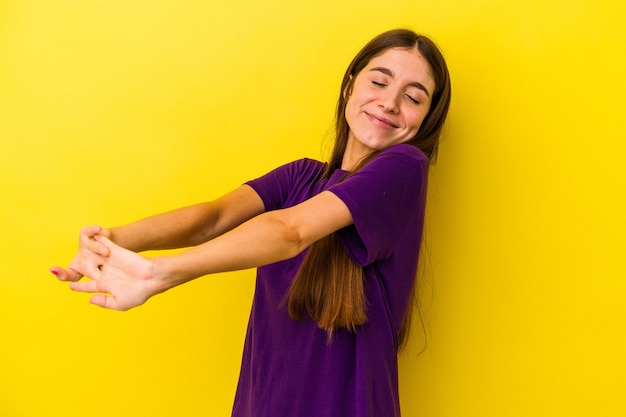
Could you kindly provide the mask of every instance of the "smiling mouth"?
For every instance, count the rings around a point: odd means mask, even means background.
[[[374,124],[380,127],[388,129],[393,128],[397,128],[398,126],[388,119],[368,113],[367,112],[365,113],[368,119]]]

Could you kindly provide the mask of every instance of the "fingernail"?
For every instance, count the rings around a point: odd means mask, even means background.
[[[54,269],[50,269],[50,272],[56,276],[58,276],[59,272],[58,271]]]

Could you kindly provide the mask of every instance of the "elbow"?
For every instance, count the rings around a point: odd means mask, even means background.
[[[291,258],[297,255],[307,248],[311,243],[298,223],[289,218],[289,216],[282,216],[283,213],[275,213],[273,216],[277,226],[279,245],[283,254],[285,259]]]
[[[283,234],[283,240],[285,243],[287,252],[291,254],[291,257],[295,256],[301,252],[309,246],[306,240],[301,232],[295,225],[289,225],[284,228]]]

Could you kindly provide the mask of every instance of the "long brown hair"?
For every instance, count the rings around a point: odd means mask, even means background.
[[[288,310],[291,317],[298,320],[302,319],[306,313],[317,322],[318,326],[328,332],[330,337],[337,328],[346,328],[352,331],[367,321],[367,302],[365,298],[363,279],[363,269],[352,261],[345,251],[337,235],[334,233],[312,244],[288,293]],[[372,40],[355,56],[344,74],[336,110],[336,139],[332,154],[322,178],[328,178],[335,170],[340,169],[348,140],[349,128],[345,115],[349,92],[357,75],[367,66],[371,59],[391,48],[415,49],[428,61],[435,84],[435,89],[432,97],[430,110],[415,137],[406,143],[416,146],[433,162],[436,158],[440,137],[447,114],[451,96],[450,78],[445,60],[436,45],[428,38],[406,29],[398,29],[383,33]],[[399,345],[403,346],[407,339],[413,308],[409,307],[406,313],[403,325],[398,335]],[[360,162],[350,174],[354,174],[378,153],[374,152]],[[415,303],[415,284],[411,302]]]

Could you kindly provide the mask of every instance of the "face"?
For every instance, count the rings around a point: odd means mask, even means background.
[[[392,145],[407,142],[415,136],[429,111],[435,86],[429,65],[422,55],[415,49],[392,48],[373,58],[363,70],[356,76],[351,91],[347,91],[348,98],[345,115],[350,128],[344,165],[346,160],[356,161],[375,150],[382,150]]]

